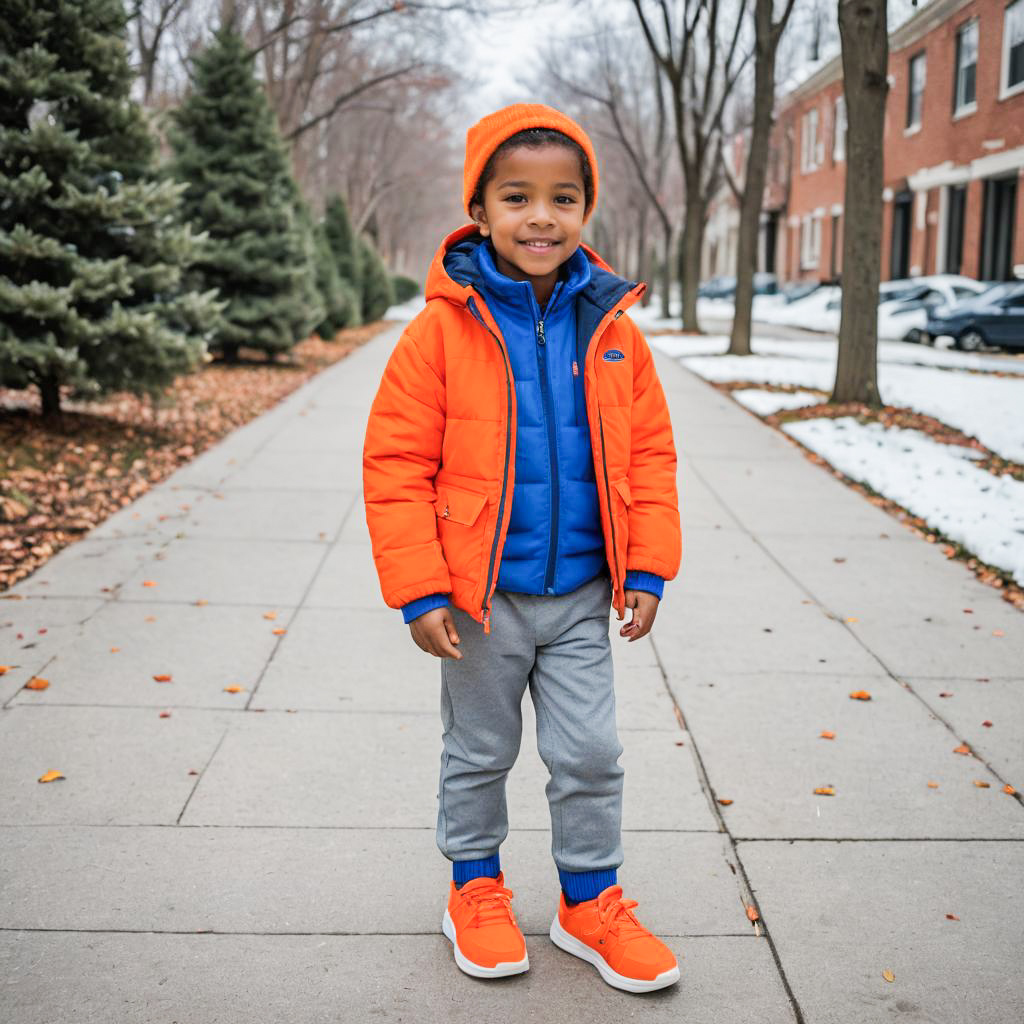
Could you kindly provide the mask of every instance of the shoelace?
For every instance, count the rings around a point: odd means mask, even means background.
[[[603,944],[610,930],[614,929],[620,941],[625,942],[650,935],[649,931],[639,922],[632,912],[632,908],[638,906],[638,900],[622,898],[622,890],[620,886],[614,886],[612,890],[617,896],[610,899],[598,908],[601,925],[597,933],[598,943]]]
[[[510,899],[515,895],[513,890],[496,885],[492,887],[479,887],[463,894],[465,899],[469,900],[473,905],[473,914],[469,922],[481,924],[503,922],[509,920],[516,924],[516,918],[509,904]]]

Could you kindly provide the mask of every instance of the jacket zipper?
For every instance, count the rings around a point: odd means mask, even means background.
[[[482,608],[482,621],[485,635],[490,633],[490,610],[488,606],[492,576],[506,497],[511,441],[511,385],[509,368],[501,341],[484,320],[477,308],[474,298],[470,297],[467,304],[471,312],[495,340],[501,352],[503,364],[505,368],[507,397],[506,432],[504,466],[502,486],[497,515],[496,526],[490,554]]]
[[[554,568],[557,556],[557,549],[559,476],[558,475],[553,401],[550,392],[547,361],[545,350],[546,342],[544,327],[544,317],[552,306],[561,284],[560,280],[536,324],[537,358],[543,400],[546,412],[551,489],[551,524],[549,540],[549,551],[543,586],[544,594],[553,588]]]

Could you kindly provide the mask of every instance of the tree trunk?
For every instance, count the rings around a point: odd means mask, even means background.
[[[701,260],[705,221],[704,200],[699,185],[692,188],[687,187],[686,211],[682,236],[680,265],[682,300],[682,325],[684,330],[696,333],[701,332],[697,316],[697,294],[700,280]]]
[[[778,29],[772,24],[773,0],[756,0],[755,15],[755,87],[752,132],[740,205],[736,273],[735,308],[728,353],[743,355],[751,354],[751,338],[753,290],[753,276],[756,269],[760,225],[772,127],[775,86],[775,67],[778,40],[785,22]]]
[[[839,0],[839,14],[847,121],[847,168],[844,203],[842,299],[837,368],[831,402],[862,402],[875,408],[881,405],[877,384],[877,315],[881,259],[882,197],[884,178],[884,123],[887,92],[888,50],[886,0]]]
[[[670,302],[670,292],[673,280],[673,252],[672,243],[673,235],[671,224],[665,223],[663,227],[662,275],[661,296],[661,318],[667,320],[671,318]]]
[[[41,407],[42,419],[50,426],[62,431],[64,426],[60,400],[59,379],[54,376],[48,376],[39,381],[39,387],[41,399]]]

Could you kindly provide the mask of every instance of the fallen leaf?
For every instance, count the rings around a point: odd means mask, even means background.
[[[850,616],[852,617],[846,617],[844,621],[851,623],[855,623],[859,621],[858,617],[854,617]]]
[[[729,798],[723,798],[718,798],[718,801],[721,805],[726,806],[733,804],[733,799]]]
[[[746,914],[749,920],[752,922],[759,920],[760,916],[756,908],[752,905],[746,905]]]
[[[48,680],[40,677],[33,677],[25,684],[24,688],[34,690],[44,690],[49,687],[50,684]]]
[[[824,786],[822,787],[818,787],[814,789],[814,793],[820,795],[834,796],[834,787],[830,786]]]
[[[195,600],[195,606],[204,606],[209,603],[207,599],[200,599]]]
[[[268,620],[275,620],[277,616],[277,611],[271,611],[263,613],[263,617]]]
[[[172,680],[171,674],[158,674],[153,676],[154,680],[161,683],[168,682]]]
[[[950,913],[946,913],[945,917],[950,920],[958,921],[961,919],[957,915]]]
[[[887,969],[882,972],[883,978],[888,982],[893,982],[895,977],[893,972]]]
[[[936,789],[939,788],[939,783],[934,781],[928,781],[927,786],[930,788]]]
[[[145,621],[148,622],[152,622],[156,621],[156,616],[149,615],[151,616],[145,616]]]
[[[990,788],[990,783],[984,780],[975,779],[973,782],[974,785],[979,788]]]
[[[272,630],[273,635],[282,635],[286,634],[287,630],[288,629],[279,627]]]
[[[10,670],[11,666],[4,665],[0,665],[0,675],[4,674]]]
[[[1015,788],[1009,784],[1005,784],[1002,791],[1010,795],[1014,795],[1016,792]]]
[[[948,698],[953,696],[953,692],[943,691],[937,695],[941,698]]]
[[[830,730],[824,730],[819,734],[819,738],[823,738],[831,740],[834,739],[836,734]]]
[[[158,714],[160,718],[167,718],[171,717],[171,711],[162,711]]]
[[[244,688],[237,684],[233,684],[223,688],[225,692],[236,693],[243,692]]]
[[[863,690],[856,690],[858,691],[853,691],[849,694],[850,698],[860,700],[872,700],[870,692]]]
[[[994,629],[991,634],[995,637],[1001,637],[1005,636],[1004,630],[999,629]]]
[[[157,586],[156,581],[148,580],[142,582],[141,586],[148,587],[153,587]]]
[[[963,743],[957,747],[953,748],[953,752],[958,754],[967,755],[971,753],[969,746],[965,743]]]
[[[989,720],[986,720],[981,723],[985,727],[992,727],[993,723]]]
[[[41,783],[45,783],[66,778],[60,771],[52,770],[43,774],[37,781]]]
[[[122,650],[118,647],[111,647],[110,650],[111,653],[116,653]]]

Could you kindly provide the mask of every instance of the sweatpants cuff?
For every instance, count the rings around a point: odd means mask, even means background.
[[[617,868],[582,872],[572,872],[561,869],[558,872],[561,885],[568,899],[578,902],[595,899],[604,889],[617,882]]]
[[[497,877],[500,871],[500,862],[499,853],[497,852],[493,855],[485,859],[473,860],[453,861],[453,879],[457,886],[461,885],[478,877]]]

